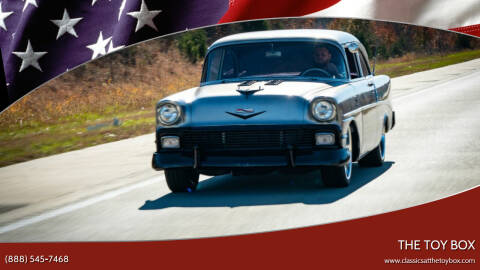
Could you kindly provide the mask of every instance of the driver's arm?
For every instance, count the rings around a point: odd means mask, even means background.
[[[339,73],[337,68],[335,64],[331,63],[328,63],[327,68],[328,70],[327,71],[331,74],[333,75],[331,76],[339,77]]]

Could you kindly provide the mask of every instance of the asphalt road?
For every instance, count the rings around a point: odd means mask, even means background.
[[[14,165],[0,169],[0,242],[155,240],[204,237],[261,232],[322,224],[372,215],[409,207],[437,200],[480,185],[480,141],[476,138],[480,137],[480,60],[475,60],[462,64],[393,79],[393,101],[397,116],[397,126],[387,137],[387,152],[385,166],[378,168],[360,168],[354,164],[352,184],[349,188],[335,189],[321,187],[319,173],[281,175],[276,173],[267,175],[234,177],[230,176],[202,177],[197,193],[188,194],[170,194],[161,172],[154,172],[150,167],[150,154],[154,151],[153,134]]]

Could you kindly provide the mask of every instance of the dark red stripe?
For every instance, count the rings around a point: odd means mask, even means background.
[[[245,20],[267,18],[301,16],[322,10],[331,6],[339,2],[341,0],[307,0],[303,1],[283,0],[230,0],[228,10],[219,22],[221,23]]]
[[[455,28],[450,29],[450,30],[460,32],[471,35],[475,36],[479,36],[480,38],[480,24],[475,24],[477,25],[466,26]]]

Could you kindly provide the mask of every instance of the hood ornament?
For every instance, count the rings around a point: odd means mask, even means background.
[[[264,90],[265,89],[260,86],[259,85],[258,89],[240,89],[240,85],[239,85],[237,90],[236,91],[246,96],[247,99],[249,95],[252,95],[257,92]]]
[[[226,113],[236,117],[238,117],[245,120],[250,118],[261,114],[267,111],[263,111],[257,112],[255,113],[254,109],[250,108],[238,108],[233,112],[229,112],[227,111]]]

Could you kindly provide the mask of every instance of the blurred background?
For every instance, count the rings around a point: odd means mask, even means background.
[[[0,167],[24,161],[154,132],[155,122],[154,113],[155,103],[167,95],[199,85],[203,59],[209,45],[219,38],[236,33],[261,30],[310,28],[342,30],[352,33],[365,45],[372,62],[372,47],[377,46],[377,74],[386,74],[395,77],[466,61],[480,57],[480,39],[447,31],[396,23],[349,19],[309,19],[286,19],[253,21],[209,27],[171,35],[142,43],[122,50],[81,66],[45,84],[4,111],[0,115]]]

